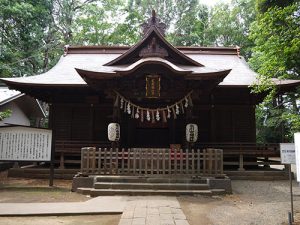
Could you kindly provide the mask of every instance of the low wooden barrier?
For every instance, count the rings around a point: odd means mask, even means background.
[[[81,151],[81,172],[84,174],[104,174],[111,175],[115,174],[124,175],[187,175],[210,176],[223,176],[223,150],[219,149],[206,149],[202,150],[198,149],[185,150],[181,149],[167,149],[145,148],[118,149],[106,148],[84,147]]]
[[[268,144],[250,143],[239,143],[235,142],[231,143],[227,142],[228,143],[198,143],[193,147],[196,149],[206,149],[210,148],[217,149],[223,149],[224,159],[224,166],[238,166],[238,170],[244,170],[244,166],[253,165],[268,166],[272,164],[280,165],[280,161],[272,161],[268,159],[271,157],[280,157],[279,144],[267,143]],[[80,162],[81,148],[84,146],[90,146],[103,149],[105,148],[109,149],[111,147],[111,143],[107,142],[85,141],[73,141],[69,140],[63,141],[57,140],[55,145],[56,159],[60,166],[60,168],[64,168],[66,163],[71,164],[80,165],[81,161]]]
[[[275,157],[280,157],[280,147],[278,143],[247,143],[243,142],[241,143],[235,142],[231,143],[230,142],[226,143],[203,143],[195,145],[198,148],[219,148],[223,149],[224,159],[224,166],[238,166],[238,170],[245,171],[244,166],[264,166],[277,165],[281,165],[281,161],[270,160],[270,158]]]
[[[81,148],[84,146],[92,146],[98,148],[110,147],[112,143],[108,142],[104,142],[88,141],[69,141],[71,140],[63,141],[57,140],[55,144],[55,152],[57,157],[59,157],[59,165],[60,170],[65,168],[65,163],[75,164],[79,165],[80,164],[80,160]],[[74,159],[77,157],[79,159]]]

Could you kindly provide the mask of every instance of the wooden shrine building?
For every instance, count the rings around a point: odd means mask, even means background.
[[[119,122],[121,129],[121,137],[116,147],[125,148],[169,148],[173,143],[182,148],[188,147],[185,136],[186,124],[193,123],[198,125],[198,139],[194,147],[223,148],[226,155],[226,146],[236,149],[244,145],[246,150],[253,151],[257,148],[256,140],[255,109],[256,105],[262,101],[262,96],[251,93],[250,85],[258,82],[256,73],[250,69],[244,59],[240,56],[238,47],[175,47],[165,39],[165,26],[155,15],[142,25],[143,33],[142,39],[132,47],[116,46],[73,46],[65,47],[64,54],[53,68],[43,74],[27,77],[0,79],[10,87],[51,104],[50,109],[50,123],[55,135],[57,157],[64,161],[68,155],[79,156],[81,147],[89,146],[106,147],[112,146],[107,137],[107,127],[110,122]],[[288,91],[300,84],[300,80],[280,80],[274,79],[275,84],[283,91]]]

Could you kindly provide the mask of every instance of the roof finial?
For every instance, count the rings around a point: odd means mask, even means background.
[[[149,29],[153,26],[157,28],[162,35],[165,35],[166,25],[164,23],[160,22],[160,19],[156,16],[156,12],[153,8],[152,11],[152,17],[147,20],[147,22],[145,22],[141,25],[143,30],[143,34],[145,35]]]
[[[155,22],[156,17],[156,13],[154,9],[152,9],[152,21]]]

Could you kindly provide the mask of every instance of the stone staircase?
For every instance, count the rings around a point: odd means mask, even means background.
[[[211,183],[209,178],[183,178],[149,177],[123,176],[93,176],[93,182],[92,187],[87,187],[87,185],[80,185],[86,187],[82,187],[81,188],[79,184],[76,188],[76,192],[93,197],[105,195],[213,195],[230,193],[231,190],[230,180],[226,178],[227,186],[223,188],[218,187],[221,185],[212,185],[215,187],[211,187],[210,183],[215,184],[217,180],[224,181],[224,179],[215,179]],[[73,191],[74,189],[74,179],[73,181]],[[230,187],[229,189],[228,183]]]

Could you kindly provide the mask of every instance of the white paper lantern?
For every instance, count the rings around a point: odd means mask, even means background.
[[[108,126],[108,137],[109,141],[113,141],[113,142],[121,140],[120,139],[120,125],[117,123],[110,123]]]
[[[186,127],[186,138],[187,142],[196,142],[198,138],[198,128],[197,124],[187,124]]]

